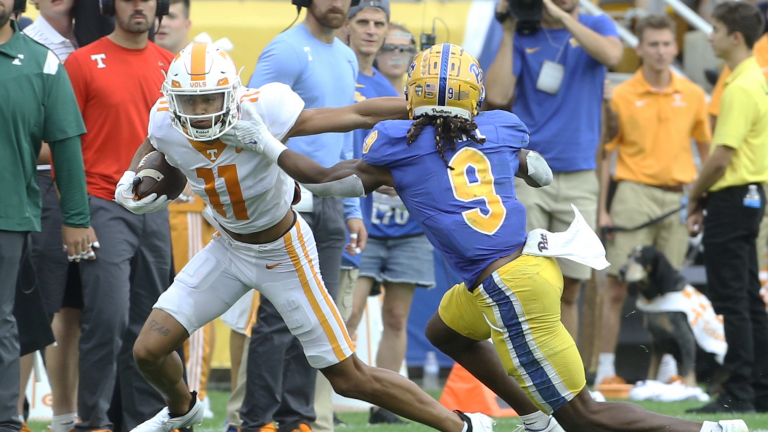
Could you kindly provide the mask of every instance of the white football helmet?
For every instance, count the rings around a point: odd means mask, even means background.
[[[174,59],[170,65],[161,89],[168,102],[172,125],[190,139],[197,141],[206,141],[218,138],[235,124],[238,118],[237,94],[241,84],[238,72],[232,59],[227,53],[212,43],[196,43],[188,44]],[[207,95],[216,96],[208,102],[219,100],[218,94],[223,94],[223,105],[201,111],[190,96]],[[201,127],[200,122],[209,124]]]

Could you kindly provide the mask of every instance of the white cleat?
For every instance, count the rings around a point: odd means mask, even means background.
[[[468,432],[493,432],[493,427],[496,423],[492,418],[484,414],[480,413],[463,413],[470,421],[470,425],[471,429],[468,430]]]
[[[740,419],[735,419],[733,420],[721,420],[717,422],[721,427],[723,432],[749,432],[748,427],[744,421]]]
[[[548,426],[542,429],[538,429],[528,428],[524,423],[519,425],[513,432],[565,432],[564,430],[553,416],[550,416]]]
[[[203,422],[204,414],[204,407],[201,401],[197,397],[193,392],[193,398],[195,403],[191,410],[183,416],[179,417],[171,418],[168,407],[163,408],[158,414],[131,430],[131,432],[169,432],[195,425],[199,425]]]

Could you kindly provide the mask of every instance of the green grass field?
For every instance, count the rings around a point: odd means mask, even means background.
[[[433,430],[427,427],[413,423],[406,427],[382,425],[367,426],[368,412],[365,413],[339,413],[339,417],[349,425],[347,427],[337,428],[339,432],[349,432],[366,430],[372,432],[417,432]],[[701,421],[728,418],[724,416],[709,416],[685,414],[685,409],[701,405],[697,402],[678,402],[672,403],[650,402],[640,403],[645,409],[659,413],[682,418]],[[206,420],[202,425],[194,429],[199,432],[223,432],[223,427],[225,415],[225,406],[229,393],[217,391],[210,394],[212,409],[217,416],[213,419]],[[752,431],[768,432],[768,414],[749,414],[730,417],[744,419]],[[502,418],[497,420],[496,431],[505,432],[511,432],[520,422],[515,418]],[[29,426],[33,432],[47,432],[47,423],[39,422],[31,422]],[[432,393],[432,397],[439,397],[439,393]]]

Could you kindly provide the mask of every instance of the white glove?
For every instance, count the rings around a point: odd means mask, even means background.
[[[250,119],[248,120],[239,119],[234,126],[222,135],[220,139],[224,144],[238,148],[255,151],[263,154],[274,163],[277,163],[278,156],[288,148],[273,136],[252,104],[241,105],[241,109],[247,112]]]
[[[156,211],[166,207],[171,204],[166,195],[158,197],[154,193],[140,200],[135,199],[133,180],[136,176],[136,173],[132,171],[126,171],[121,178],[117,185],[115,192],[115,201],[134,214],[140,215]]]
[[[546,161],[538,152],[530,151],[526,156],[526,160],[528,169],[528,175],[541,186],[546,186],[552,183],[553,177],[553,173]]]

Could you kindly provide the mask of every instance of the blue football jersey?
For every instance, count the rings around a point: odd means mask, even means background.
[[[363,150],[363,160],[369,164],[388,168],[392,174],[397,192],[411,215],[421,226],[433,245],[441,251],[469,287],[490,263],[517,250],[527,240],[525,207],[515,198],[514,177],[519,167],[518,152],[528,145],[528,129],[515,115],[505,111],[480,112],[475,118],[479,132],[487,141],[481,145],[469,140],[456,143],[456,150],[447,149],[444,155],[451,168],[447,166],[436,147],[434,128],[427,126],[411,146],[407,145],[407,135],[413,121],[396,120],[379,123],[367,137]]]

